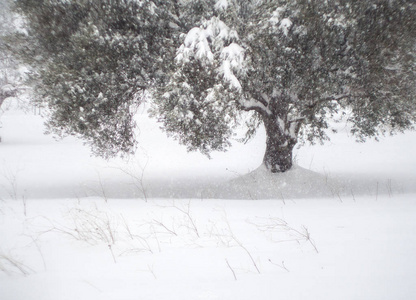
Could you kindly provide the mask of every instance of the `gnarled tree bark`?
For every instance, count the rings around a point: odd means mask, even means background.
[[[266,149],[263,162],[267,169],[273,173],[284,172],[292,168],[293,164],[293,154],[292,156],[293,149],[297,142],[296,134],[298,130],[291,132],[289,129],[290,125],[288,122],[284,122],[276,116],[270,116],[263,119],[267,137],[266,144]]]

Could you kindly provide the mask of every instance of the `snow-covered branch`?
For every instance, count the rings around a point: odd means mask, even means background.
[[[266,114],[268,115],[272,115],[272,113],[270,109],[264,104],[263,103],[252,98],[248,99],[242,99],[239,103],[242,109],[246,111],[254,110],[262,115]]]
[[[224,50],[226,43],[238,40],[238,36],[235,30],[230,29],[226,24],[217,17],[213,17],[201,26],[192,28],[185,36],[183,44],[180,47],[177,52],[176,60],[180,62],[188,63],[191,57],[205,63],[212,63],[214,59],[214,55],[216,52]],[[229,51],[225,51],[224,55],[226,56],[232,52],[230,47]]]
[[[217,17],[213,17],[201,26],[192,28],[186,35],[183,43],[177,51],[176,60],[178,64],[186,64],[191,63],[192,59],[199,61],[204,66],[211,66],[215,68],[218,78],[222,79],[234,89],[241,91],[242,87],[240,82],[239,77],[244,76],[246,72],[245,53],[245,49],[237,43],[239,39],[237,32],[229,27]]]

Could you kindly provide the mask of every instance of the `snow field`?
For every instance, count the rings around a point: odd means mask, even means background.
[[[43,134],[42,119],[38,116],[12,109],[1,115],[0,174],[0,300],[112,299],[117,300],[142,299],[156,300],[193,299],[342,299],[412,299],[416,297],[416,217],[416,180],[415,133],[386,138],[379,143],[356,144],[343,130],[326,145],[305,146],[296,151],[298,167],[284,175],[269,175],[260,167],[264,148],[264,137],[262,133],[246,145],[235,144],[228,153],[214,153],[211,160],[196,153],[188,153],[174,141],[166,139],[153,120],[140,116],[138,137],[141,142],[138,154],[130,159],[105,161],[89,156],[88,148],[72,137],[58,142]]]
[[[90,198],[75,200],[35,200],[26,202],[26,211],[21,201],[9,200],[2,202],[1,251],[20,265],[24,272],[2,259],[1,266],[7,270],[0,275],[2,299],[271,299],[281,297],[291,299],[410,299],[416,294],[415,279],[416,223],[414,219],[416,208],[415,195],[399,195],[392,197],[358,197],[340,202],[332,198],[299,200],[286,202],[271,200],[252,201],[248,200],[227,201],[221,200],[178,200],[154,199],[149,201]]]

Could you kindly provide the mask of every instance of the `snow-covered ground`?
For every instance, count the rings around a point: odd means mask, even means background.
[[[126,160],[116,159],[109,161],[91,157],[88,148],[72,137],[58,142],[43,134],[42,118],[33,114],[11,109],[0,116],[0,280],[0,300],[115,299],[170,299],[239,299],[416,299],[416,287],[416,134],[412,132],[358,145],[343,129],[324,145],[306,146],[296,150],[297,166],[285,175],[270,175],[260,166],[265,145],[263,132],[246,145],[236,143],[228,153],[214,153],[211,160],[197,153],[188,153],[174,141],[167,139],[154,121],[140,114],[140,148],[136,156]]]

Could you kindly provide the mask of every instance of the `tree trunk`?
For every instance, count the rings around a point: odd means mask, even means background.
[[[289,134],[288,130],[281,127],[286,127],[283,122],[279,122],[274,120],[268,120],[264,121],[267,136],[266,147],[266,151],[264,157],[263,162],[267,168],[269,170],[273,173],[284,172],[292,168],[293,163],[292,158],[292,152],[295,145],[297,141],[297,139]]]

